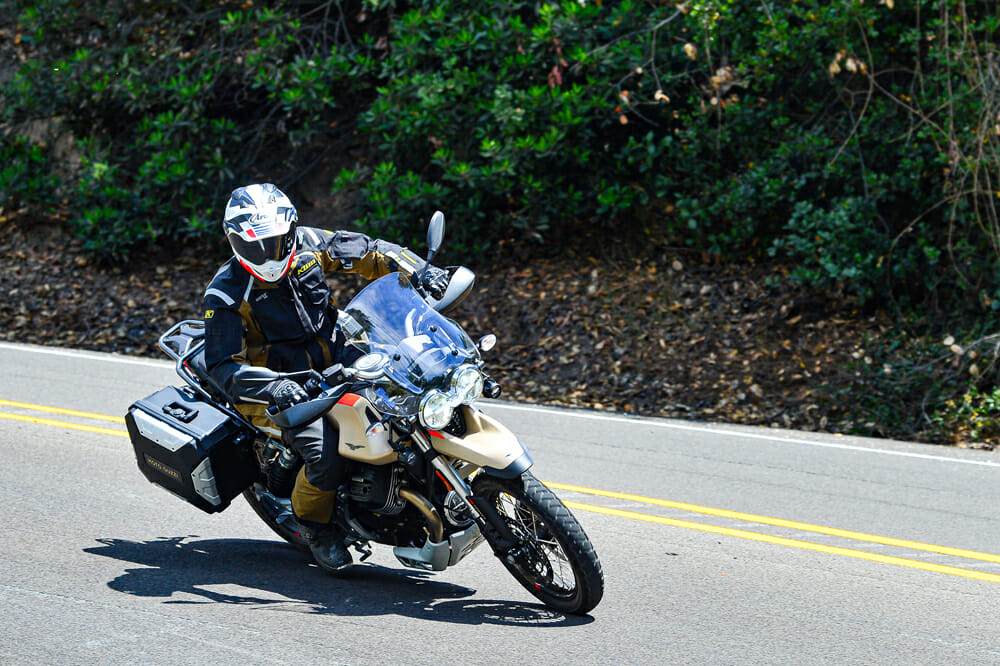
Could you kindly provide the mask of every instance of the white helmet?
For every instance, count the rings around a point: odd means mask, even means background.
[[[248,185],[234,190],[227,204],[224,217],[224,230],[235,255],[243,267],[257,278],[267,282],[277,282],[286,274],[294,260],[297,212],[289,198],[272,183]]]

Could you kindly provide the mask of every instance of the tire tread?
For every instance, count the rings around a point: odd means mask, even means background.
[[[604,585],[603,569],[592,543],[573,514],[551,490],[539,481],[528,471],[516,479],[506,480],[490,477],[477,479],[473,486],[478,494],[488,494],[489,486],[496,486],[508,492],[519,494],[547,521],[570,560],[576,579],[578,592],[569,603],[547,598],[528,581],[524,580],[510,564],[502,562],[524,588],[547,604],[560,610],[574,614],[586,614],[595,607],[603,597]]]

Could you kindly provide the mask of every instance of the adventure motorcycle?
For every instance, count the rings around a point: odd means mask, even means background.
[[[338,325],[350,343],[363,353],[350,367],[335,366],[324,371],[282,375],[302,382],[311,398],[281,411],[270,408],[267,416],[279,427],[295,427],[319,418],[331,419],[339,430],[339,452],[349,465],[345,483],[338,489],[335,519],[363,560],[371,555],[370,543],[389,545],[403,566],[436,572],[456,564],[485,540],[503,564],[528,591],[549,606],[565,613],[584,614],[594,608],[603,596],[603,572],[594,548],[579,523],[561,501],[528,471],[533,461],[522,443],[508,429],[473,405],[479,396],[498,397],[501,387],[484,373],[481,352],[492,348],[496,339],[490,334],[475,344],[457,323],[441,315],[471,291],[475,275],[461,267],[450,269],[449,287],[440,301],[429,296],[398,272],[369,283],[338,315]],[[204,367],[204,322],[190,319],[175,325],[160,338],[160,347],[173,358],[186,386],[165,388],[131,405],[125,419],[141,472],[149,479],[209,513],[223,511],[241,492],[260,518],[281,537],[308,553],[291,508],[290,494],[302,461],[292,449],[254,426],[235,410],[233,403]],[[428,230],[428,264],[442,242],[444,226],[443,214],[435,213]]]

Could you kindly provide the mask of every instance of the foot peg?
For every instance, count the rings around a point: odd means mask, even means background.
[[[353,542],[351,545],[357,553],[358,552],[361,556],[358,561],[363,562],[372,556],[373,552],[365,543],[361,542]]]

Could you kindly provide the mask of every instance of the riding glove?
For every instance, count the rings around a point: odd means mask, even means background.
[[[424,288],[434,299],[440,300],[444,295],[447,289],[450,277],[447,271],[436,267],[432,265],[427,265],[423,273],[420,286]]]
[[[265,389],[269,396],[271,402],[278,407],[279,410],[283,410],[308,399],[309,397],[305,390],[297,383],[288,379],[280,379],[269,383]]]

